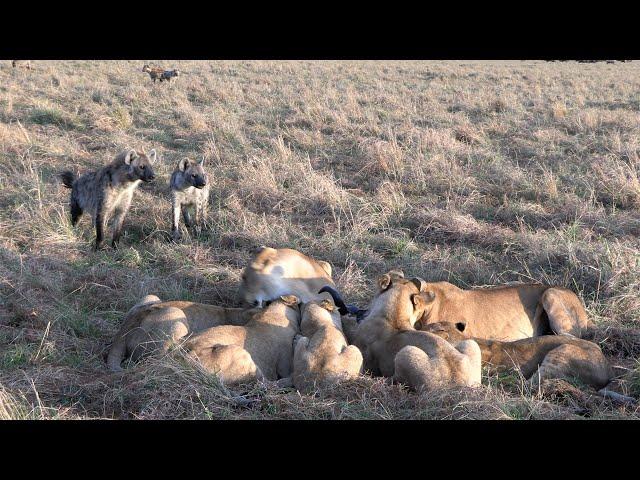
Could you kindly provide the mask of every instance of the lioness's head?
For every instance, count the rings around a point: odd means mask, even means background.
[[[204,188],[207,183],[207,176],[204,170],[204,158],[196,161],[193,161],[186,157],[178,162],[176,169],[182,174],[184,183],[187,185],[200,189]]]
[[[281,280],[284,274],[284,270],[282,266],[276,265],[274,261],[277,253],[276,249],[264,246],[262,246],[255,251],[252,259],[242,273],[241,282],[239,289],[239,295],[243,301],[249,305],[262,307],[265,302],[278,297],[279,295],[289,293],[281,291]]]
[[[435,334],[448,341],[454,343],[468,339],[468,338],[464,333],[466,326],[464,322],[436,322],[425,325],[421,330]]]
[[[422,316],[429,303],[433,301],[433,297],[425,291],[426,283],[423,279],[416,277],[409,279],[405,279],[401,271],[393,270],[383,275],[378,278],[378,293],[374,299],[368,313],[368,318],[377,317],[383,317],[387,323],[399,329],[411,329]]]
[[[138,152],[132,148],[119,154],[118,158],[122,158],[125,164],[128,168],[128,177],[134,180],[140,180],[147,182],[154,180],[155,176],[152,164],[155,163],[156,157],[156,153],[155,149],[151,150],[148,155],[144,151]]]

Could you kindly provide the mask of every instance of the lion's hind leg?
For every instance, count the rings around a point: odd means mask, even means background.
[[[552,331],[557,334],[570,334],[579,338],[590,328],[594,326],[587,314],[580,300],[576,294],[566,289],[554,288],[549,288],[543,294],[540,301],[549,319],[549,325]]]
[[[423,389],[427,391],[448,386],[467,386],[471,387],[478,386],[481,382],[480,348],[474,340],[466,340],[457,344],[455,348],[447,343],[444,348],[438,349],[436,354],[429,356],[425,351],[413,346],[406,346],[399,351],[395,358],[395,372],[394,377],[399,381],[417,390]]]
[[[582,383],[599,389],[607,385],[612,377],[612,371],[606,359],[595,343],[592,347],[583,347],[571,344],[563,344],[552,350],[547,354],[537,370],[531,377],[529,381],[532,388],[537,388],[544,379],[563,379],[568,380],[575,379]]]
[[[351,379],[356,377],[361,373],[363,365],[363,357],[361,352],[355,345],[349,345],[344,348],[341,353],[332,358],[327,367],[332,378],[338,379]]]
[[[131,333],[129,343],[132,361],[136,361],[149,354],[156,351],[166,352],[174,344],[188,334],[188,325],[186,317],[183,311],[174,307],[165,307],[150,312],[142,321],[137,329]]]
[[[236,345],[222,345],[218,344],[197,352],[193,352],[198,360],[204,367],[208,371],[217,375],[224,384],[229,385],[251,383],[257,380],[263,380],[264,376],[258,366],[256,365],[251,356],[244,348]]]

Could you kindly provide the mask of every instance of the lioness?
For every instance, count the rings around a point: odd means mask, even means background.
[[[300,391],[310,391],[316,384],[335,383],[341,380],[356,378],[362,370],[363,358],[359,349],[353,345],[349,346],[342,330],[341,316],[331,297],[326,294],[324,299],[311,301],[301,305],[301,336],[296,336],[294,350],[292,383]]]
[[[252,306],[262,306],[264,302],[276,299],[283,295],[295,295],[302,302],[307,302],[319,298],[318,293],[321,287],[328,285],[333,286],[331,265],[327,262],[313,259],[295,250],[286,248],[278,249],[262,246],[255,252],[250,264],[243,271],[239,294],[243,301]]]
[[[463,290],[448,282],[426,283],[425,290],[429,298],[424,311],[416,328],[423,329],[426,325],[454,318],[458,321],[465,323],[469,337],[508,341],[554,333],[558,334],[567,333],[580,338],[588,329],[595,327],[588,317],[580,300],[575,293],[567,289],[537,284],[530,284],[479,289]]]
[[[482,354],[482,363],[497,367],[519,369],[526,379],[531,379],[531,383],[535,385],[545,379],[556,378],[575,378],[583,383],[599,389],[607,385],[613,377],[613,371],[598,345],[589,341],[566,335],[545,335],[509,342],[497,341],[473,338],[479,346]],[[441,337],[451,342],[456,343],[467,338],[465,324],[461,322],[439,322],[426,325],[425,330]]]
[[[202,364],[207,370],[218,375],[225,384],[247,383],[257,380],[275,380],[290,377],[292,371],[293,339],[299,331],[300,314],[299,301],[294,295],[287,295],[279,298],[257,313],[243,326],[221,326],[210,328],[190,338],[185,344],[189,354]]]
[[[417,389],[422,388],[429,389],[445,385],[477,386],[481,381],[481,356],[479,346],[472,340],[464,340],[453,345],[433,333],[414,330],[414,324],[423,314],[431,296],[425,291],[426,282],[419,278],[405,279],[387,272],[378,279],[379,293],[373,300],[365,320],[356,327],[354,334],[354,343],[361,351],[364,358],[364,368],[375,375],[392,377]]]
[[[137,304],[129,310],[110,348],[107,358],[107,365],[111,370],[116,371],[122,370],[121,363],[125,356],[130,356],[135,361],[154,350],[160,349],[165,352],[173,344],[187,335],[192,333],[196,333],[211,327],[222,325],[244,325],[256,311],[255,309],[230,308],[185,301],[170,301],[162,302],[156,295],[147,295]]]

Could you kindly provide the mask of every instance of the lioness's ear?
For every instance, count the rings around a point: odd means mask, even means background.
[[[417,287],[420,292],[425,291],[426,287],[426,283],[423,279],[419,277],[411,278],[411,282]]]
[[[297,305],[299,302],[298,298],[294,295],[283,295],[285,296],[280,296],[280,298],[285,305],[292,306]]]
[[[426,305],[432,302],[435,298],[435,294],[432,292],[421,292],[412,296],[412,301],[416,309],[426,307]]]
[[[336,306],[329,300],[328,299],[324,299],[320,304],[320,306],[326,310],[331,313],[335,310]]]
[[[387,272],[392,278],[404,278],[404,273],[402,270],[398,269],[394,269]]]
[[[378,286],[380,291],[383,291],[387,289],[391,284],[392,280],[390,275],[388,274],[384,274],[378,278]]]
[[[251,264],[251,267],[256,270],[260,270],[265,267],[267,263],[273,259],[278,252],[274,249],[266,246],[262,246],[255,252],[254,259]]]
[[[151,164],[155,163],[157,156],[157,154],[155,149],[152,149],[147,156]]]
[[[319,260],[317,262],[321,267],[328,275],[330,278],[332,275],[332,268],[330,264],[328,262]]]
[[[138,159],[138,155],[134,149],[129,149],[131,150],[128,150],[125,156],[124,161],[126,165],[130,165],[132,161],[134,161],[137,157]]]
[[[187,158],[185,157],[179,161],[178,166],[179,170],[184,172],[189,166],[190,162],[189,158]]]
[[[459,332],[464,332],[465,328],[466,328],[466,324],[462,322],[457,322],[456,324],[455,322],[455,326]]]

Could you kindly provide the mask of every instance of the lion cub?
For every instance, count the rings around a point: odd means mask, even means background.
[[[218,375],[225,384],[233,384],[248,383],[257,380],[275,380],[292,376],[293,339],[299,331],[300,313],[298,298],[292,295],[287,295],[279,298],[257,313],[243,326],[221,326],[208,329],[192,337],[185,345],[191,356],[201,363],[207,370]]]
[[[162,302],[156,295],[147,295],[137,304],[129,310],[110,348],[107,358],[108,367],[114,371],[122,370],[121,363],[125,356],[129,356],[135,361],[157,349],[166,351],[175,343],[189,334],[196,333],[215,326],[224,325],[244,325],[257,310],[255,309],[230,308],[185,301],[170,301]]]
[[[501,368],[518,368],[524,377],[536,385],[544,379],[559,378],[567,379],[575,378],[583,383],[599,389],[607,385],[613,377],[613,370],[597,344],[567,335],[546,335],[509,342],[480,339],[474,338],[480,348],[482,356],[482,363]],[[464,333],[466,325],[462,323],[439,322],[426,325],[424,329],[451,342],[458,342],[467,338]]]
[[[305,303],[301,307],[301,326],[302,336],[296,337],[294,350],[292,382],[297,389],[303,391],[312,390],[316,384],[329,383],[335,383],[341,380],[356,378],[362,370],[363,358],[359,349],[353,345],[349,346],[342,330],[341,316],[332,298],[328,295],[322,300]]]
[[[207,180],[207,176],[204,170],[204,158],[195,162],[187,158],[183,158],[178,163],[170,179],[170,185],[172,200],[172,233],[175,241],[180,237],[179,230],[179,225],[181,210],[186,225],[190,228],[194,225],[191,216],[191,211],[193,211],[195,218],[195,224],[198,228],[206,215],[206,212],[209,200],[209,184]]]
[[[378,280],[379,292],[372,302],[367,315],[354,331],[354,344],[361,349],[364,360],[364,367],[375,375],[391,377],[416,389],[430,389],[453,385],[462,386],[478,386],[481,382],[481,356],[479,346],[472,340],[464,340],[454,345],[432,333],[415,330],[414,325],[424,312],[426,306],[430,299],[424,287],[426,282],[419,278],[405,279],[391,272],[381,276]]]

